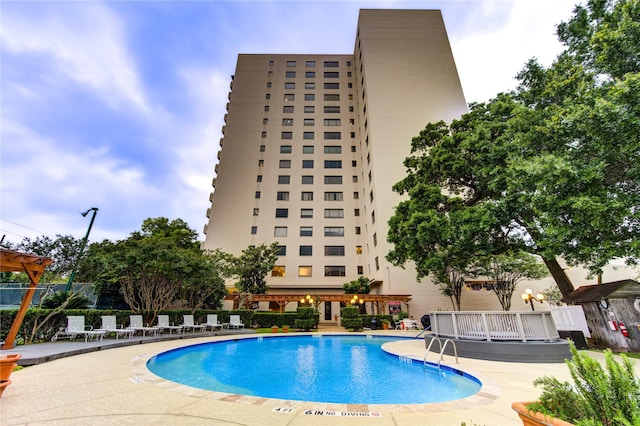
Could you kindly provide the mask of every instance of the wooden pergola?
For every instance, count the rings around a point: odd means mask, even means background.
[[[283,312],[287,304],[291,302],[299,302],[308,295],[312,296],[316,307],[322,302],[343,302],[347,304],[356,296],[365,303],[374,303],[378,314],[388,312],[387,306],[389,302],[400,302],[404,304],[408,313],[409,311],[409,303],[411,300],[411,295],[398,295],[364,294],[319,294],[307,293],[305,294],[254,294],[250,296],[252,302],[276,302],[279,307],[279,311]],[[234,305],[239,303],[241,296],[239,293],[229,293],[225,299],[234,301]]]
[[[24,319],[24,317],[33,297],[34,293],[46,267],[54,261],[50,258],[24,253],[18,252],[2,248],[0,252],[0,272],[25,272],[28,276],[30,280],[30,284],[24,295],[19,309],[4,343],[0,349],[13,349],[15,346],[15,339]]]

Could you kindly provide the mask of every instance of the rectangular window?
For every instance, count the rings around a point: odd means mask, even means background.
[[[285,191],[278,191],[277,194],[277,200],[280,201],[288,201],[289,199],[289,192]]]
[[[339,89],[339,83],[324,83],[324,89]]]
[[[275,217],[278,218],[287,218],[288,216],[288,209],[284,208],[278,208],[280,209],[276,209],[276,212]]]
[[[314,67],[316,66],[316,62],[314,61],[305,61],[305,67]]]
[[[324,227],[324,236],[329,237],[343,237],[344,235],[344,227]]]
[[[274,236],[277,237],[286,237],[287,235],[287,227],[285,226],[279,226],[281,227],[276,226],[274,229]]]
[[[324,119],[324,125],[327,126],[340,126],[341,124],[341,120],[339,119]]]
[[[339,72],[324,72],[324,78],[339,78]]]
[[[295,95],[292,93],[286,93],[288,94],[284,94],[284,101],[294,101],[295,99]]]
[[[286,246],[282,245],[278,245],[277,248],[276,255],[279,256],[286,256]]]
[[[257,233],[257,226],[251,226],[251,235],[256,235]]]
[[[257,175],[257,182],[262,182],[263,176],[264,175]]]
[[[292,132],[288,131],[284,132],[281,132],[281,139],[286,140],[291,140],[292,138]]]
[[[314,132],[303,132],[303,139],[306,140],[313,140],[314,138]]]
[[[359,199],[359,193],[354,191],[353,194],[353,199]]]
[[[293,126],[293,119],[291,118],[283,118],[282,121],[282,126]]]
[[[285,82],[285,89],[295,89],[295,83],[293,82]]]
[[[298,276],[301,277],[312,277],[312,266],[299,266],[298,269]]]
[[[324,195],[324,201],[343,201],[343,192],[325,192]]]
[[[344,210],[342,209],[324,209],[324,217],[327,218],[343,218],[344,216]]]
[[[314,160],[303,160],[302,163],[302,168],[305,169],[313,168],[314,164]]]
[[[315,120],[313,119],[306,119],[306,118],[303,120],[304,126],[314,126],[315,124]]]
[[[258,167],[263,167],[264,165],[264,161],[265,160],[261,159],[259,160],[258,161]]]
[[[255,199],[260,199],[261,197],[261,192],[259,191],[255,191]]]
[[[340,95],[338,94],[324,94],[324,101],[339,101],[340,99]]]
[[[299,255],[302,256],[312,256],[312,246],[310,245],[302,245],[300,246],[299,247]]]
[[[357,183],[358,181],[358,176],[354,176],[356,175],[352,176],[352,181],[353,183]]]
[[[380,269],[379,260],[378,256],[376,256],[374,260],[375,265],[375,269],[378,270]]]
[[[327,154],[341,154],[341,146],[324,146],[324,153]]]
[[[324,61],[324,67],[338,67],[338,61]]]
[[[360,235],[361,233],[361,228],[360,226],[356,226],[355,229],[355,233],[356,235]]]
[[[341,138],[341,132],[324,132],[324,139],[327,140],[340,140]]]
[[[315,72],[310,71],[306,71],[308,72],[305,72],[305,77],[308,78],[315,78]]]
[[[283,106],[283,113],[293,113],[294,111],[294,106]]]
[[[281,145],[280,148],[280,153],[284,154],[288,153],[292,153],[292,146],[290,145]]]
[[[304,106],[304,113],[314,113],[315,111],[315,106]]]
[[[265,95],[265,99],[268,100],[270,99],[271,95],[272,94],[268,93]]]
[[[259,216],[259,208],[254,208],[253,211],[253,216]]]
[[[373,202],[374,198],[373,191],[372,189],[370,192],[370,201]]]
[[[264,110],[265,112],[269,112],[270,107],[267,105],[265,107],[264,105]]]
[[[291,168],[291,160],[279,160],[279,168]]]
[[[362,265],[358,265],[357,268],[357,272],[359,275],[363,275],[364,271],[363,273],[364,270]]]
[[[313,216],[313,209],[301,209],[301,218],[312,218]]]
[[[309,175],[303,175],[302,178],[302,184],[313,184],[314,182],[314,177]]]
[[[304,227],[300,227],[300,236],[306,236],[310,237],[313,236],[313,227],[307,226],[302,226]]]
[[[342,168],[342,161],[340,160],[325,160],[324,163],[324,168],[327,169],[338,169]]]
[[[314,146],[305,145],[304,147],[303,145],[303,154],[313,154],[314,152]]]
[[[287,67],[295,67],[296,65],[296,61],[294,60],[289,60],[291,61],[287,61],[286,64]]]
[[[345,266],[325,266],[324,268],[325,272],[324,276],[330,277],[329,276],[343,277],[346,275],[345,272]]]
[[[324,255],[327,256],[343,256],[345,255],[345,251],[344,246],[324,246]]]
[[[272,277],[285,277],[286,267],[284,266],[277,265],[272,269],[271,274]]]
[[[315,94],[305,94],[304,96],[304,100],[307,101],[315,101]]]
[[[324,113],[340,113],[340,107],[338,106],[324,106]]]
[[[375,248],[377,245],[377,233],[374,233],[373,236],[373,242]]]
[[[290,176],[286,175],[281,175],[279,176],[278,177],[278,184],[289,184],[290,182]]]
[[[356,245],[356,254],[362,254],[362,246],[358,245],[357,247]]]
[[[342,184],[342,176],[324,176],[324,183],[327,184]]]
[[[302,192],[301,195],[301,201],[313,201],[313,192]]]
[[[355,210],[354,208],[354,216],[359,217],[360,215],[360,209],[356,208]]]
[[[286,77],[289,78],[295,78],[296,76],[296,72],[294,71],[287,71],[285,74]]]
[[[315,83],[313,82],[306,82],[305,85],[305,89],[315,89]]]
[[[259,151],[261,152],[265,152],[266,150],[266,145],[260,145]]]

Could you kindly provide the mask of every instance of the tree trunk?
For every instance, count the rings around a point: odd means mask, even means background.
[[[542,257],[543,260],[548,269],[555,281],[564,298],[565,297],[574,290],[574,287],[570,280],[558,262],[556,258],[548,259]]]

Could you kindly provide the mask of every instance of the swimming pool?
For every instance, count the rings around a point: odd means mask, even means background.
[[[472,376],[449,367],[435,368],[424,368],[423,363],[389,354],[380,349],[383,343],[400,340],[396,337],[337,335],[306,335],[283,337],[261,337],[212,342],[188,346],[161,353],[148,360],[147,367],[152,373],[171,381],[206,390],[289,400],[352,404],[417,404],[448,401],[474,395],[481,387],[481,382]]]

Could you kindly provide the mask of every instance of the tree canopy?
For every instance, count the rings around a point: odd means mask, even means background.
[[[566,48],[547,69],[532,59],[518,76],[520,84],[515,91],[498,95],[488,103],[470,104],[470,112],[448,125],[444,122],[430,123],[412,140],[411,155],[404,162],[408,175],[394,186],[395,191],[409,197],[398,205],[389,225],[388,240],[395,245],[387,257],[395,265],[415,262],[418,279],[432,273],[437,278],[447,267],[463,270],[475,256],[492,255],[520,250],[541,256],[564,295],[574,289],[557,260],[562,257],[569,265],[582,264],[596,274],[613,258],[623,258],[633,265],[640,256],[640,39],[640,0],[590,0],[583,6],[577,6],[570,20],[559,25],[557,33]]]

